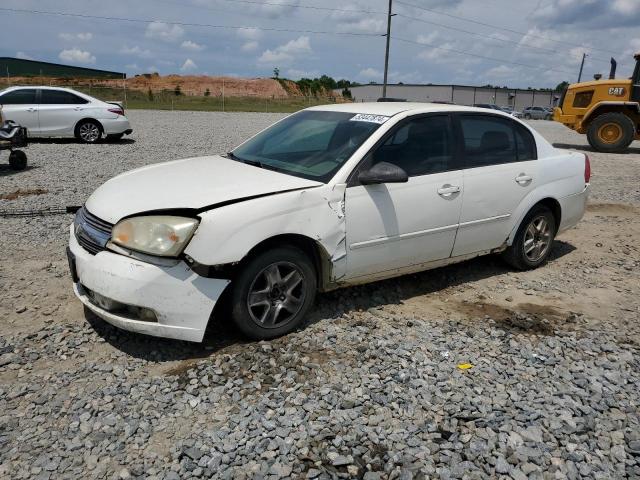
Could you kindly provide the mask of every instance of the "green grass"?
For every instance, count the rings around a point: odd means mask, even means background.
[[[336,102],[333,98],[313,97],[266,98],[249,96],[241,97],[225,97],[223,106],[223,99],[218,96],[196,96],[182,95],[176,96],[173,91],[155,92],[151,100],[146,92],[127,90],[126,95],[125,109],[177,110],[204,111],[249,112],[291,113],[312,106]],[[74,86],[73,88],[100,99],[108,101],[124,101],[125,93],[123,89]]]

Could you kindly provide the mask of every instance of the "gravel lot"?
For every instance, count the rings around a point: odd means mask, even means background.
[[[73,296],[64,253],[70,215],[0,218],[0,319],[0,478],[122,478],[172,479],[189,478],[511,478],[515,479],[640,478],[640,221],[640,144],[636,141],[627,155],[608,155],[591,152],[584,138],[553,122],[532,121],[535,128],[557,145],[590,153],[594,175],[592,200],[582,224],[557,239],[549,264],[533,272],[512,272],[498,258],[488,257],[424,273],[321,295],[305,329],[272,342],[246,343],[222,318],[213,326],[204,345],[197,345],[151,338],[116,330],[83,310]],[[27,151],[31,168],[15,174],[0,158],[0,196],[30,189],[31,193],[0,201],[0,211],[55,208],[81,204],[98,185],[118,173],[146,164],[227,150],[249,135],[275,121],[281,115],[129,111],[135,132],[128,142],[87,146],[64,140],[33,143]],[[456,368],[460,363],[471,363],[470,370]]]

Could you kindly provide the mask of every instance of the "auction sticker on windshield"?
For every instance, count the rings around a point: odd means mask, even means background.
[[[357,114],[349,120],[351,121],[357,121],[374,123],[381,124],[385,123],[390,117],[381,115],[367,114]]]

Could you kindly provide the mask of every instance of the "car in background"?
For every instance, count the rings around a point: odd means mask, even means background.
[[[117,140],[133,132],[122,106],[118,103],[101,101],[88,95],[68,88],[37,86],[15,86],[0,91],[0,104],[5,119],[13,121],[26,128],[30,137],[74,137],[85,143],[97,143],[105,134],[107,139]]]
[[[474,104],[474,107],[481,108],[485,108],[498,111],[507,113],[512,116],[516,118],[520,118],[520,116],[521,116],[519,112],[514,112],[512,107],[502,107],[495,104]],[[511,109],[512,110],[507,110],[507,109]]]
[[[312,107],[286,117],[226,154],[198,157],[147,166],[113,178],[98,188],[78,211],[69,232],[68,256],[74,292],[88,309],[115,326],[140,333],[198,342],[202,341],[210,319],[226,311],[242,332],[254,339],[270,339],[298,328],[313,305],[316,293],[430,269],[491,253],[502,253],[509,264],[523,270],[538,267],[547,261],[555,235],[577,224],[584,212],[589,190],[590,166],[586,154],[557,149],[528,125],[501,111],[459,106],[401,102],[349,103]]]
[[[516,118],[520,118],[522,117],[522,113],[514,109],[514,107],[510,106],[502,106],[498,107],[504,112],[507,113]]]
[[[523,109],[522,114],[523,118],[527,119],[544,120],[552,120],[553,112],[545,107],[535,106],[531,106]]]

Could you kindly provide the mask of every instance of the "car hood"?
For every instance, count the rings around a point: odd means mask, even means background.
[[[253,166],[216,155],[186,159],[142,167],[117,176],[103,184],[90,196],[85,205],[89,212],[107,222],[114,223],[125,217],[140,213],[155,211],[181,210],[195,213],[226,204],[285,191],[319,186],[321,183]]]

